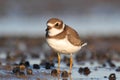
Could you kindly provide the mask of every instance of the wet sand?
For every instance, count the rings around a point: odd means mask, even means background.
[[[82,38],[82,40],[83,40],[89,44],[80,51],[74,55],[74,60],[72,73],[70,76],[67,72],[69,69],[69,56],[63,55],[62,56],[61,66],[60,69],[61,69],[61,73],[59,74],[56,73],[57,65],[57,54],[48,47],[48,45],[47,45],[44,37],[19,37],[12,37],[6,36],[8,37],[0,37],[0,80],[81,80],[79,79],[86,80],[119,80],[120,78],[119,73],[120,75],[120,46],[119,48],[120,42],[120,37],[116,36],[106,37],[96,37],[90,36]]]

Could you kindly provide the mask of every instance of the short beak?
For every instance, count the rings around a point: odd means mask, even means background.
[[[48,26],[46,29],[46,31],[50,30],[52,27]]]
[[[48,31],[48,28],[46,28],[45,31]]]

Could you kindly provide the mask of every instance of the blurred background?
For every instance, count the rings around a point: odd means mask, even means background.
[[[101,57],[107,59],[112,57],[113,59],[113,54],[114,54],[116,59],[116,56],[120,61],[120,46],[120,17],[120,1],[118,0],[67,0],[0,0],[0,49],[1,53],[18,53],[22,54],[27,53],[31,54],[35,53],[39,55],[38,53],[43,53],[45,54],[52,53],[51,50],[46,43],[45,36],[46,23],[48,19],[54,17],[59,18],[64,21],[64,23],[74,28],[79,33],[82,40],[88,43],[88,44],[87,48],[83,49],[84,50],[77,53],[81,53],[81,54],[78,58],[82,55],[82,58],[85,53],[87,54],[91,54],[90,60],[91,59],[98,59],[99,55],[95,55],[100,53],[100,60],[102,60]],[[116,52],[117,55],[115,55]],[[105,57],[102,56],[104,55]],[[83,60],[85,59],[80,59]]]
[[[100,77],[105,78],[110,74],[112,69],[113,74],[116,70],[117,78],[120,80],[119,74],[120,68],[120,0],[0,0],[0,79],[9,80],[5,78],[14,78],[14,67],[17,65],[21,66],[20,65],[25,63],[27,60],[27,64],[30,63],[30,69],[32,65],[37,64],[39,69],[39,66],[48,69],[53,69],[52,67],[56,68],[57,62],[57,55],[47,44],[45,39],[45,35],[46,23],[48,19],[53,17],[61,19],[66,24],[70,26],[76,30],[80,35],[81,40],[88,43],[88,45],[82,48],[78,53],[73,56],[74,57],[74,61],[73,66],[74,67],[72,75],[73,75],[73,80],[77,80],[74,78],[78,77],[78,80],[83,78],[81,78],[81,74],[76,75],[75,71],[79,69],[81,70],[80,66],[84,66],[89,67],[92,73],[89,72],[90,75],[94,75],[92,77],[88,76],[87,76],[85,80],[88,78],[93,79],[99,79]],[[61,59],[62,63],[63,63],[60,68],[63,70],[63,69],[67,69],[70,63],[69,62],[70,58],[68,56],[64,55]],[[44,76],[40,76],[37,72],[37,77],[34,77],[36,75],[33,75],[33,79],[38,77],[39,76],[40,80],[50,80],[50,78],[47,79],[41,79]],[[50,73],[45,71],[45,75],[46,74]],[[26,79],[31,79],[31,77],[27,78],[26,76]],[[41,68],[40,71],[35,71],[41,73]],[[50,67],[44,67],[48,65]],[[100,74],[100,73],[104,73],[105,74]],[[18,75],[20,76],[20,72]],[[46,75],[45,76],[45,78],[47,78]],[[104,67],[105,69],[101,68]],[[103,72],[98,72],[101,71]],[[10,77],[7,76],[9,75]]]
[[[8,35],[17,36],[25,35],[28,36],[44,36],[45,32],[46,24],[46,22],[49,18],[54,17],[62,19],[64,22],[65,23],[70,26],[77,30],[82,36],[91,35],[100,35],[104,36],[119,35],[120,33],[120,1],[118,0],[69,0],[71,1],[67,0],[0,0],[0,36]]]

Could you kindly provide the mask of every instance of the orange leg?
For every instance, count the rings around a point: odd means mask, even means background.
[[[58,69],[57,70],[59,74],[60,72],[60,64],[61,58],[60,53],[56,53],[58,54]]]
[[[70,66],[69,73],[71,74],[73,61],[72,54],[71,52],[70,57]]]

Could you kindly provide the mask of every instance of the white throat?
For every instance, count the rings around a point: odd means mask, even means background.
[[[64,30],[65,25],[64,23],[62,29],[57,29],[53,27],[51,27],[53,28],[48,31],[49,36],[54,36],[60,33]]]

